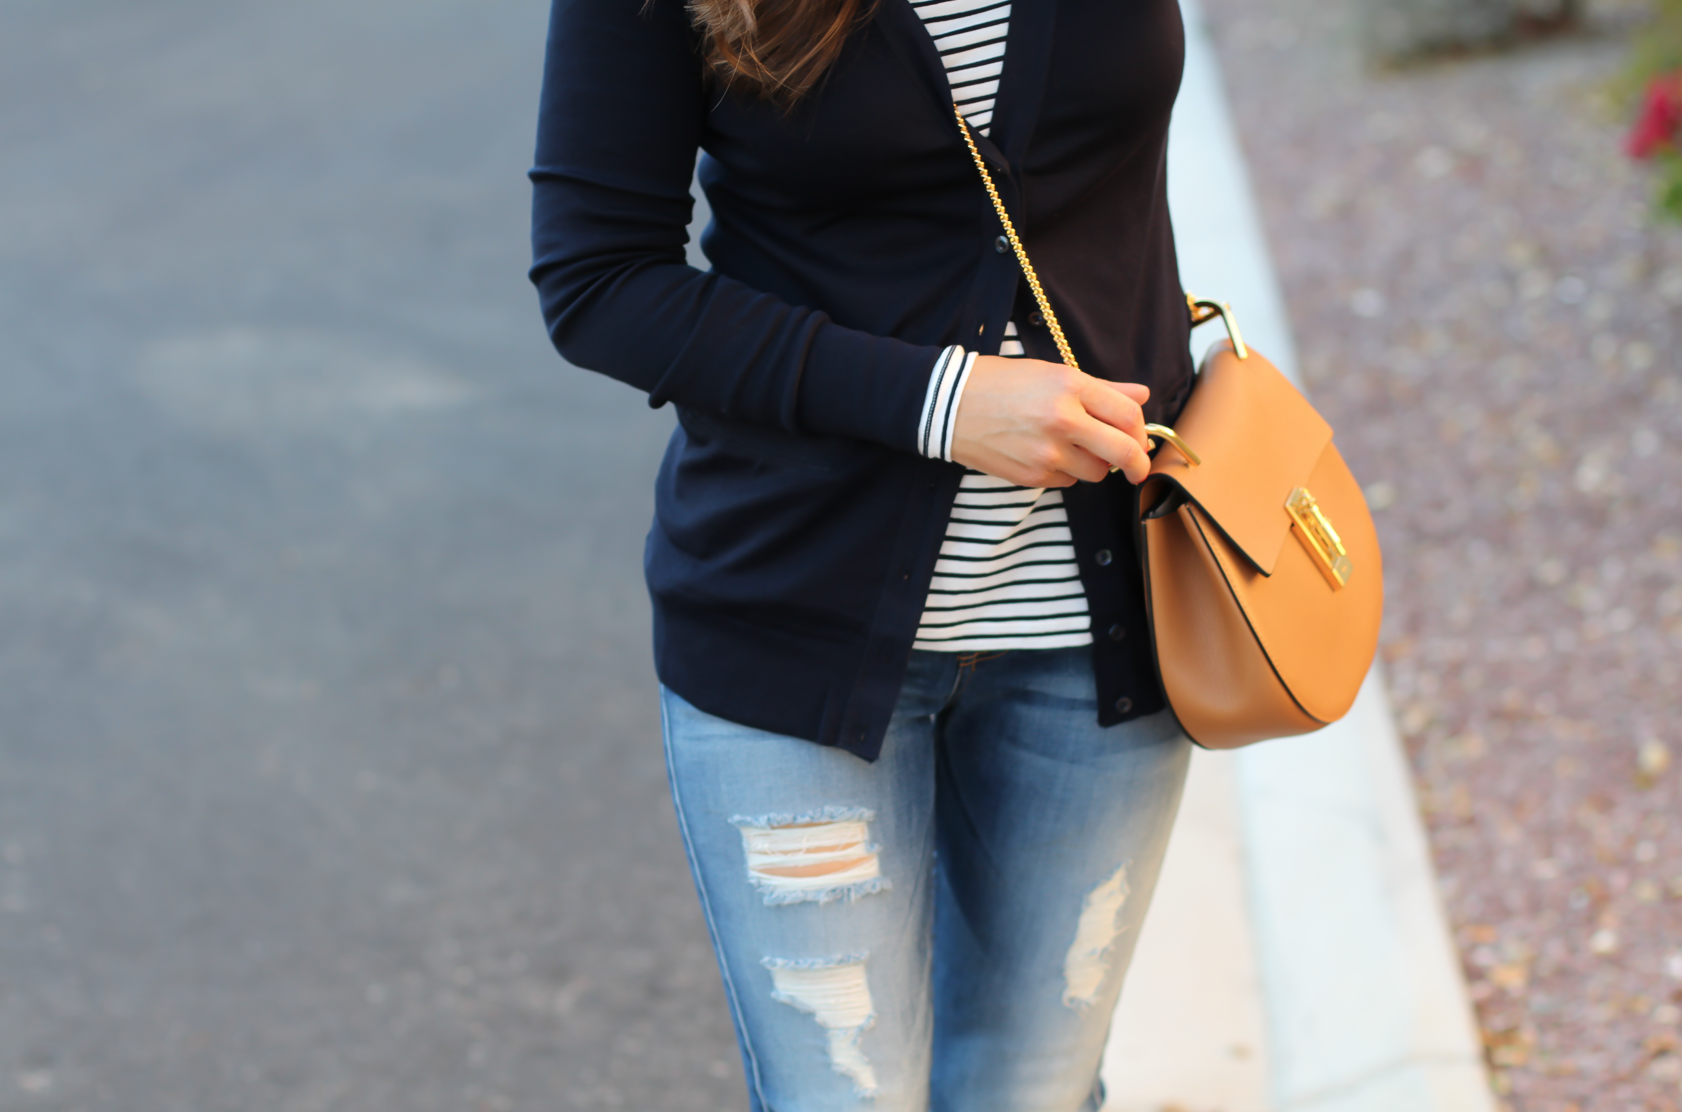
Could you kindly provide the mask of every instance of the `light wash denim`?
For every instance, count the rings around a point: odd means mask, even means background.
[[[724,721],[663,690],[666,753],[677,814],[735,1022],[754,1112],[1094,1112],[1103,1102],[1099,1066],[1114,1007],[1159,871],[1188,767],[1190,744],[1168,711],[1105,729],[1097,725],[1090,648],[975,654],[914,653],[880,759],[873,764],[838,750]]]

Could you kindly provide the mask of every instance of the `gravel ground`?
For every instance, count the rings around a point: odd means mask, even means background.
[[[1382,653],[1416,772],[1445,896],[1478,1009],[1496,1089],[1514,1112],[1675,1112],[1682,1104],[1682,747],[1682,462],[1682,230],[1650,219],[1646,176],[1619,152],[1624,120],[1607,92],[1641,12],[1602,6],[1584,31],[1507,51],[1375,74],[1359,64],[1345,14],[1319,0],[1205,0],[1300,345],[1304,375],[1369,492],[1386,548],[1388,607]]]

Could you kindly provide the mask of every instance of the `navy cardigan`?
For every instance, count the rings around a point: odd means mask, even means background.
[[[697,707],[730,720],[876,757],[895,703],[962,467],[917,455],[915,437],[931,366],[948,343],[996,353],[1007,320],[1038,320],[954,120],[942,61],[908,0],[882,0],[872,20],[853,34],[823,84],[790,111],[719,88],[708,76],[682,0],[554,0],[534,166],[533,277],[554,344],[567,360],[646,390],[652,406],[675,403],[679,419],[658,479],[656,518],[645,549],[660,680]],[[1171,420],[1189,391],[1192,369],[1165,192],[1166,130],[1183,63],[1183,28],[1176,0],[1016,0],[990,139],[977,138],[1085,372],[1150,386],[1147,420]],[[1092,618],[1099,721],[1108,725],[1161,708],[1127,514],[1135,489],[1118,476],[1065,492]],[[684,256],[696,152],[713,219],[701,238],[711,271],[690,268]],[[1036,358],[1058,359],[1044,328],[1025,327],[1024,343]]]

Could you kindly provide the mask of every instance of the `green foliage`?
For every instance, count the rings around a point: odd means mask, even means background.
[[[1682,222],[1682,156],[1673,151],[1667,151],[1654,156],[1652,160],[1655,173],[1654,206],[1657,215],[1666,220]]]
[[[1662,74],[1682,70],[1682,0],[1652,0],[1652,16],[1634,40],[1629,61],[1617,83],[1618,92],[1632,103],[1637,100],[1651,79]]]

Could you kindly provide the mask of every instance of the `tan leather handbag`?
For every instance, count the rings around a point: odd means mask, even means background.
[[[1175,426],[1146,425],[1147,434],[1173,447],[1155,452],[1150,473],[1140,487],[1138,542],[1159,676],[1171,707],[1189,736],[1205,748],[1227,749],[1319,729],[1348,713],[1375,655],[1383,606],[1382,555],[1361,489],[1334,445],[1332,429],[1282,373],[1244,344],[1228,306],[1187,297],[1193,325],[1221,317],[1230,339],[1211,348]],[[957,122],[1065,365],[1079,367],[962,116]]]

